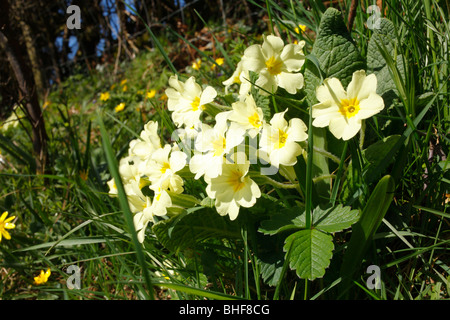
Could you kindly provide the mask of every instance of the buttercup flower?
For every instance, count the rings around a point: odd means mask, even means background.
[[[38,276],[34,277],[34,283],[37,285],[39,285],[47,282],[49,277],[50,277],[51,273],[50,268],[48,268],[47,271],[41,270],[40,274]]]
[[[125,106],[125,103],[122,103],[118,104],[115,108],[115,112],[119,112],[124,110]]]
[[[274,92],[280,87],[284,88],[288,93],[295,94],[297,90],[302,88],[304,83],[303,74],[294,72],[299,72],[305,61],[302,49],[306,43],[303,40],[298,44],[289,44],[285,46],[282,39],[272,35],[265,37],[262,45],[253,45],[245,50],[243,60],[244,68],[258,73],[259,77],[255,84],[267,91]]]
[[[108,92],[103,92],[105,93],[101,93],[100,98],[101,101],[106,101],[110,99],[110,93]]]
[[[153,90],[148,91],[146,95],[148,99],[149,99],[153,98],[156,94],[156,90],[155,89],[151,89]]]
[[[168,98],[168,110],[172,112],[172,118],[175,124],[180,128],[183,124],[187,127],[192,127],[200,120],[200,116],[204,109],[206,104],[213,102],[217,94],[216,90],[212,87],[208,85],[203,91],[200,85],[195,82],[195,78],[191,77],[184,83],[178,80],[178,76],[170,76],[169,83],[170,87],[165,92]]]
[[[297,25],[299,26],[294,28],[296,29],[294,29],[297,34],[301,34],[301,33],[305,32],[305,31],[307,27],[304,25]]]
[[[308,138],[307,128],[303,121],[298,118],[294,118],[289,121],[289,123],[283,118],[288,109],[287,108],[284,112],[276,113],[271,120],[269,124],[265,123],[262,132],[260,144],[260,152],[264,153],[270,158],[270,163],[276,167],[279,167],[279,165],[292,166],[296,163],[297,159],[296,158],[302,153],[302,149],[297,142],[304,141]]]
[[[356,135],[361,128],[361,120],[366,119],[380,112],[384,107],[384,102],[381,96],[376,93],[377,81],[375,74],[371,74],[367,76],[364,70],[353,72],[352,80],[345,91],[340,81],[336,78],[324,79],[324,85],[319,86],[316,90],[316,96],[319,101],[319,103],[312,106],[312,116],[315,120],[311,123],[317,127],[324,127],[328,126],[332,134],[338,139],[348,140]]]
[[[13,216],[12,216],[8,218],[7,219],[8,213],[6,210],[1,216],[0,219],[0,243],[3,237],[8,240],[12,239],[8,231],[7,230],[16,228],[15,227],[15,224],[11,222],[13,220],[17,217]]]
[[[257,184],[247,175],[249,170],[250,163],[246,158],[245,153],[238,152],[232,155],[234,162],[224,162],[222,166],[221,174],[214,178],[209,178],[205,176],[205,180],[208,184],[206,191],[209,197],[215,200],[215,206],[218,213],[223,216],[228,215],[231,220],[235,220],[239,214],[240,206],[250,208],[256,203],[256,199],[261,196],[261,192]]]
[[[216,60],[215,58],[215,63],[217,64],[213,64],[211,67],[212,71],[213,70],[217,67],[218,64],[219,66],[223,65],[224,61],[224,58],[217,58]]]

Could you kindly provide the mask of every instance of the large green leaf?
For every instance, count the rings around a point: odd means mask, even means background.
[[[331,235],[329,235],[316,229],[305,229],[297,232],[289,236],[286,240],[284,248],[285,251],[291,250],[289,259],[291,268],[296,270],[298,276],[303,279],[313,280],[317,278],[323,277],[325,273],[325,269],[329,266],[334,246]]]
[[[308,95],[308,99],[311,105],[317,102],[315,95],[316,87],[321,84],[321,80],[326,78],[335,77],[339,79],[345,88],[351,81],[353,73],[358,70],[365,69],[365,63],[350,34],[343,20],[341,12],[333,8],[328,8],[323,15],[319,26],[319,30],[311,53],[317,60],[320,66],[320,73],[316,65],[310,58],[305,62],[305,89]]]
[[[322,16],[317,36],[311,53],[306,61],[304,74],[305,80],[305,91],[307,94],[307,99],[310,106],[317,103],[316,94],[316,88],[322,84],[322,80],[326,78],[336,77],[340,80],[344,87],[348,85],[352,78],[353,73],[358,70],[365,69],[365,63],[351,36],[346,27],[341,12],[333,8],[328,8]],[[328,159],[325,156],[318,153],[314,153],[313,158],[313,176],[329,175]],[[313,128],[313,135],[314,146],[327,151],[327,128]],[[330,180],[322,180],[314,184],[319,195],[325,198],[329,197],[330,189]]]
[[[153,225],[152,229],[161,244],[170,250],[177,252],[189,247],[194,247],[199,242],[212,238],[240,238],[241,234],[239,224],[235,222],[231,222],[228,217],[220,216],[215,210],[208,208],[204,208],[190,213],[182,213],[166,220],[161,221]]]
[[[359,210],[352,210],[350,206],[343,207],[341,204],[336,206],[324,209],[322,209],[319,207],[315,208],[313,215],[313,226],[318,229],[327,232],[338,232],[350,227],[353,224],[357,222],[360,216],[359,214]]]

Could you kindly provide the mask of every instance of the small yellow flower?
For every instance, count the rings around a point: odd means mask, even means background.
[[[156,93],[156,91],[157,90],[153,89],[152,90],[147,92],[147,95],[146,95],[148,99],[150,99],[154,97],[155,97]]]
[[[193,69],[198,70],[200,69],[201,65],[201,60],[199,59],[195,59],[197,60],[193,62],[192,67]]]
[[[85,181],[87,181],[88,177],[88,170],[81,170],[79,173],[80,178]]]
[[[10,222],[16,218],[15,216],[12,216],[8,218],[6,218],[9,212],[5,211],[0,218],[0,241],[1,243],[2,235],[5,239],[9,240],[12,238],[7,230],[8,229],[13,229],[15,228],[15,224]]]
[[[307,27],[304,25],[297,25],[299,26],[295,28],[295,31],[297,34],[304,33]]]
[[[41,270],[40,274],[36,277],[34,277],[34,283],[37,285],[39,285],[47,282],[49,277],[51,274],[50,268],[49,267],[45,273],[44,270]]]
[[[128,88],[127,85],[125,85],[122,87],[122,91],[125,92],[126,92]]]
[[[126,84],[127,83],[127,79],[125,79],[121,81],[120,84],[122,86]]]
[[[43,105],[42,108],[44,109],[50,105],[50,101],[46,100]]]
[[[218,58],[216,59],[215,60],[216,64],[213,64],[211,68],[214,70],[217,66],[218,65],[220,66],[224,64],[224,58]]]
[[[121,102],[123,103],[118,104],[115,108],[115,112],[119,112],[123,110],[124,110],[125,107],[125,103]]]
[[[101,93],[100,98],[101,101],[106,101],[110,99],[110,93],[108,92],[103,92],[105,93]]]

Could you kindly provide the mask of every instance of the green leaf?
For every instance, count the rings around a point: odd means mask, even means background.
[[[350,282],[353,275],[360,265],[364,255],[368,247],[372,242],[372,239],[390,205],[393,198],[395,187],[394,179],[390,176],[386,175],[377,184],[361,214],[361,218],[352,228],[352,235],[344,256],[341,269],[341,273],[343,280],[342,285],[345,291]]]
[[[401,137],[400,135],[392,135],[378,141],[366,148],[363,152],[363,156],[367,161],[369,166],[365,168],[364,176],[369,177],[369,181],[373,181],[373,177],[380,176],[386,167],[391,163],[394,158],[391,155],[391,151],[395,150],[397,143]]]
[[[240,228],[239,223],[231,222],[228,217],[221,216],[214,210],[206,207],[196,211],[175,216],[169,219],[161,221],[153,225],[152,229],[161,244],[171,251],[177,252],[189,247],[195,247],[196,244],[207,239],[214,238],[223,238],[236,239],[240,238]]]
[[[263,233],[267,235],[274,235],[281,232],[288,230],[297,229],[301,229],[305,228],[305,221],[304,208],[296,207],[286,209],[282,210],[278,213],[274,214],[269,220],[265,220],[261,222],[261,226],[258,231]]]
[[[316,229],[305,229],[297,232],[291,235],[286,239],[284,249],[286,252],[292,246],[291,253],[289,258],[290,262],[290,267],[295,270],[299,278],[312,280],[323,277],[325,273],[325,269],[329,266],[334,246],[331,236]]]
[[[321,209],[320,207],[316,207],[313,213],[313,226],[316,228],[326,232],[338,232],[350,227],[350,226],[358,221],[360,216],[359,210],[352,210],[350,206],[343,207],[340,203],[339,205],[325,209]]]
[[[395,62],[401,78],[405,80],[403,58],[401,55],[396,52],[397,47],[396,30],[394,24],[389,20],[385,18],[380,18],[380,29],[375,29],[369,41],[367,51],[367,68],[376,75],[378,80],[377,87],[377,93],[382,96],[385,102],[386,106],[390,106],[393,99],[399,96],[398,88],[392,76],[387,62],[382,54],[390,55]],[[387,52],[382,52],[379,50],[384,50]]]
[[[319,26],[319,30],[311,54],[318,59],[311,62],[311,59],[306,60],[304,78],[305,76],[305,87],[310,105],[316,103],[315,93],[316,87],[321,84],[321,80],[326,78],[335,77],[339,79],[345,88],[351,81],[353,73],[358,70],[365,69],[365,63],[350,34],[343,20],[341,12],[333,8],[328,8],[323,15]],[[317,71],[317,60],[321,69]]]
[[[305,90],[310,107],[317,102],[316,95],[316,88],[322,84],[322,80],[326,78],[337,77],[345,88],[350,83],[353,73],[358,70],[365,69],[365,63],[350,34],[343,20],[341,12],[333,8],[328,8],[322,16],[317,37],[314,43],[312,51],[305,63],[305,70],[304,74],[305,82]],[[328,159],[323,155],[314,152],[313,160],[314,164],[313,173],[315,177],[329,174]],[[327,150],[327,129],[323,128],[313,128],[313,135],[314,146],[322,149]],[[330,180],[322,180],[315,186],[319,195],[325,198],[329,198],[330,194]]]

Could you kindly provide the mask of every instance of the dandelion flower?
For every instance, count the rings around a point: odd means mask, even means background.
[[[38,276],[34,277],[34,283],[37,285],[43,284],[47,282],[49,277],[50,277],[51,273],[50,268],[48,268],[47,271],[41,270],[40,274]]]
[[[12,239],[8,231],[7,230],[16,228],[15,227],[15,224],[11,222],[13,220],[17,217],[13,216],[12,216],[8,218],[7,219],[8,213],[6,210],[1,216],[0,219],[0,243],[3,237],[8,240]]]
[[[289,123],[283,118],[288,109],[287,108],[284,112],[276,113],[271,120],[269,124],[265,123],[262,132],[260,144],[260,151],[268,155],[271,164],[278,168],[280,164],[287,166],[293,166],[297,160],[296,158],[302,153],[302,149],[297,142],[304,141],[308,138],[306,126],[302,120],[298,118],[294,118],[289,121]]]
[[[376,93],[377,83],[377,79],[375,75],[371,74],[367,76],[364,70],[360,70],[353,73],[352,80],[345,91],[340,81],[336,78],[324,79],[324,85],[319,86],[316,90],[316,96],[319,103],[312,106],[313,126],[320,127],[324,127],[328,126],[332,134],[338,139],[348,140],[355,136],[361,129],[361,121],[370,117],[380,112],[384,107],[384,102],[381,96]]]
[[[303,88],[304,80],[302,73],[298,73],[305,62],[305,57],[302,50],[305,44],[304,40],[297,44],[290,44],[284,45],[282,38],[271,35],[265,37],[262,45],[253,45],[246,49],[244,53],[244,68],[258,73],[259,77],[255,84],[267,91],[274,92],[280,87],[284,88],[289,94],[295,94],[297,90]]]
[[[237,218],[241,206],[247,208],[251,207],[256,203],[256,199],[261,196],[261,192],[258,186],[248,175],[250,163],[246,158],[245,153],[239,153],[233,154],[235,161],[232,163],[228,162],[224,162],[222,167],[221,174],[214,178],[205,177],[205,180],[208,184],[206,191],[209,197],[215,200],[215,206],[218,213],[223,216],[228,215],[232,221]]]

